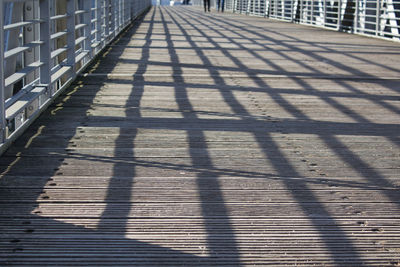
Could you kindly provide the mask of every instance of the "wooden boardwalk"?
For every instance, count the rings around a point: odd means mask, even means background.
[[[203,13],[200,7],[164,7],[151,9],[141,21],[110,46],[105,52],[0,159],[0,266],[252,266],[256,265],[347,266],[400,266],[400,47],[398,43],[234,14]]]

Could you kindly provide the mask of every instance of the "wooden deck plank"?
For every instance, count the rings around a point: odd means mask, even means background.
[[[0,159],[0,266],[264,266],[268,265],[305,266],[399,266],[400,259],[400,48],[397,43],[259,18],[226,13],[205,14],[195,7],[154,7],[140,23],[132,27],[114,43],[75,81]]]

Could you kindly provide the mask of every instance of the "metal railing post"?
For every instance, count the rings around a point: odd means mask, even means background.
[[[120,0],[115,0],[114,3],[115,22],[115,28],[116,34],[114,35],[115,37],[120,29]]]
[[[4,16],[3,12],[4,4],[1,0],[0,2],[0,64],[2,64],[1,68],[0,69],[0,144],[4,143],[6,136],[6,130],[5,109],[5,92],[4,94],[5,89],[4,68],[4,33],[3,26]]]
[[[118,0],[111,0],[111,3],[110,1],[108,12],[110,12],[109,17],[110,15],[110,32],[109,32],[111,39],[115,36],[116,24],[115,18],[116,20],[115,11],[115,2]]]
[[[40,34],[39,38],[42,43],[40,46],[40,61],[44,64],[40,68],[40,73],[39,80],[41,85],[47,87],[51,93],[50,87],[51,79],[51,57],[50,53],[51,49],[50,42],[50,5],[49,0],[40,0],[39,6],[40,12],[40,19],[43,23],[40,23]]]
[[[67,65],[71,67],[71,76],[72,78],[75,74],[75,11],[76,9],[75,0],[67,0],[67,16],[68,14],[67,23],[67,45],[68,49],[67,54]]]
[[[381,14],[379,13],[381,13],[381,9],[380,0],[376,0],[376,21],[375,34],[376,36],[381,35],[382,35],[381,24],[380,18]]]
[[[128,10],[129,14],[129,18],[131,22],[133,19],[133,10],[134,6],[133,1],[129,1],[129,12]]]
[[[91,1],[89,0],[84,0],[83,3],[83,8],[85,12],[83,15],[83,22],[86,26],[84,28],[84,34],[86,39],[85,40],[83,46],[83,50],[84,50],[89,53],[88,54],[91,59],[92,55],[92,51],[91,47],[92,37],[92,32],[91,27],[92,29],[91,16]]]
[[[96,39],[95,41],[100,44],[101,43],[102,29],[102,7],[101,0],[96,0],[95,4],[96,8],[95,14],[96,18]]]
[[[354,0],[356,1],[355,8],[356,9],[355,12],[354,22],[353,24],[354,32],[357,33],[358,31],[358,27],[359,13],[358,15],[359,11],[359,0]]]
[[[314,0],[311,0],[311,19],[310,17],[311,21],[311,25],[315,24],[314,23],[314,18],[315,20],[314,13]]]
[[[269,0],[264,0],[264,17],[267,17],[268,16],[267,11],[268,11],[268,7],[267,7]]]
[[[104,6],[103,7],[104,25],[105,26],[104,31],[104,39],[106,40],[110,34],[110,13],[109,15],[110,9],[110,4],[109,6],[110,0],[104,0],[103,2]]]
[[[300,2],[300,7],[299,18],[299,22],[302,23],[303,23],[303,14],[304,10],[303,12],[304,7],[303,4],[304,6],[303,2],[304,2],[303,0],[299,0]]]
[[[36,1],[26,1],[23,10],[23,16],[25,20],[34,20],[38,18],[38,13],[39,9]],[[25,27],[22,32],[23,36],[23,43],[28,44],[38,39],[39,29],[39,25],[29,25]],[[37,48],[29,48],[24,54],[24,67],[36,61],[38,61],[39,51]],[[36,70],[26,75],[25,84],[29,84],[33,82],[38,76],[38,71]]]
[[[291,1],[291,5],[290,9],[291,7],[290,16],[290,22],[293,22],[295,18],[294,9],[294,1],[296,0],[291,0],[290,3]]]
[[[268,13],[268,17],[271,17],[273,5],[273,2],[276,0],[269,0],[269,6]]]
[[[338,7],[337,22],[337,30],[339,30],[341,28],[342,22],[341,16],[342,10],[341,11],[342,7],[342,1],[340,0],[338,0]]]
[[[132,21],[132,11],[133,5],[132,1],[127,1],[128,3],[128,10],[127,8],[128,20],[131,21]]]
[[[126,10],[127,14],[127,16],[128,24],[131,20],[132,22],[132,1],[127,1],[127,12]]]
[[[135,14],[136,10],[136,1],[133,1],[132,3],[131,10],[131,14],[133,20],[136,16],[136,12]]]
[[[120,6],[121,10],[121,21],[122,29],[125,25],[125,20],[126,22],[125,16],[126,12],[125,14],[125,0],[120,0],[121,2]]]
[[[122,10],[121,15],[122,13],[122,25],[125,26],[127,21],[127,15],[126,11],[127,7],[127,2],[126,0],[122,0],[121,4]]]

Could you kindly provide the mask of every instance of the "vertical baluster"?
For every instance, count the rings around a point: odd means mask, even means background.
[[[131,22],[133,19],[133,1],[130,1],[128,0],[129,6],[128,13],[128,17]]]
[[[294,20],[294,1],[296,0],[293,0],[289,2],[291,3],[290,10],[291,8],[290,13],[290,22],[293,22]]]
[[[376,0],[376,19],[375,34],[376,36],[381,35],[382,35],[382,34],[381,30],[382,31],[380,26],[381,24],[380,18],[381,16],[381,8],[380,1],[378,0]]]
[[[95,9],[96,23],[96,43],[100,44],[101,43],[102,29],[102,11],[101,9],[102,5],[102,1],[100,0],[96,0],[95,4],[96,10]]]
[[[83,8],[85,12],[83,15],[83,22],[86,26],[84,28],[84,35],[86,38],[83,45],[83,50],[87,51],[88,53],[89,59],[92,58],[92,51],[91,47],[92,39],[92,22],[91,24],[92,17],[91,4],[92,0],[83,0]]]
[[[104,23],[104,43],[110,34],[110,24],[109,7],[109,1],[111,0],[104,0],[103,2],[103,6],[102,11],[103,9]]]
[[[124,27],[124,0],[119,0],[119,11],[120,15],[121,31]]]
[[[120,29],[120,0],[115,0],[113,4],[114,5],[115,15],[115,35],[114,35],[115,37],[118,33]]]
[[[356,5],[355,8],[356,8],[355,13],[354,24],[353,22],[354,33],[357,33],[358,32],[358,28],[359,12],[359,0],[355,0],[356,1]]]
[[[136,6],[136,1],[134,0],[132,1],[131,10],[131,17],[132,15],[131,19],[133,20],[135,18]]]
[[[274,18],[275,2],[277,0],[270,0],[269,14],[269,18],[270,17]]]
[[[131,21],[131,15],[132,5],[132,1],[126,0],[127,5],[126,3],[127,11],[126,9],[127,15],[127,22],[130,23]]]
[[[341,19],[341,11],[342,1],[340,0],[338,0],[338,7],[337,22],[337,29],[338,31],[341,27],[342,22]]]
[[[314,0],[311,0],[311,9],[310,24],[313,25],[314,23],[315,18],[314,15]]]
[[[128,19],[131,23],[132,19],[132,14],[133,2],[129,0],[127,0],[128,4],[127,15],[128,13]]]
[[[110,40],[115,36],[116,23],[115,22],[115,2],[118,0],[111,0],[109,4],[108,12],[110,12],[109,16],[110,18],[110,37],[109,41]]]
[[[40,46],[40,61],[44,64],[40,68],[40,85],[48,87],[50,93],[51,91],[51,54],[50,56],[51,51],[50,34],[51,36],[50,23],[50,18],[51,14],[50,11],[50,5],[49,0],[40,0],[39,8],[40,10],[40,21],[41,19],[40,28],[40,35],[39,37],[41,42],[43,42]]]
[[[74,77],[75,73],[75,13],[76,7],[75,0],[67,0],[67,12],[68,16],[67,21],[67,45],[68,49],[67,54],[67,65],[72,67],[70,77]]]
[[[6,131],[5,110],[5,102],[4,71],[4,33],[3,26],[4,16],[3,11],[4,5],[3,1],[0,1],[0,64],[2,64],[1,68],[0,69],[0,145],[5,142],[6,135]]]
[[[126,26],[127,22],[127,15],[126,10],[127,6],[127,2],[126,0],[122,0],[122,13],[123,17],[122,15],[123,20],[122,22],[123,26]]]
[[[24,20],[33,20],[38,18],[38,9],[37,2],[33,1],[26,1],[23,10],[23,14]],[[38,39],[39,25],[30,25],[23,28],[22,35],[23,33],[23,43],[28,44]],[[35,48],[31,48],[23,54],[23,58],[24,66],[26,66],[38,60],[39,51]],[[25,80],[25,85],[32,83],[38,76],[39,72],[36,70],[26,75]]]

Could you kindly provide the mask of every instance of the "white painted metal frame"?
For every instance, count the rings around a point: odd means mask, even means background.
[[[370,36],[400,41],[400,0],[224,0],[228,11],[240,13],[245,13],[249,15],[260,16],[276,19],[328,28]],[[203,0],[193,0],[193,5],[202,5]]]
[[[6,127],[5,112],[5,108],[4,101],[5,103],[4,86],[4,68],[5,64],[4,63],[4,41],[5,43],[4,36],[4,31],[0,30],[0,65],[1,63],[0,70],[0,89],[1,87],[0,94],[0,143],[4,143],[6,139],[6,133],[5,131]],[[3,23],[4,19],[3,10],[3,4],[1,4],[0,11],[0,29],[3,29]]]
[[[43,110],[62,92],[105,46],[110,42],[128,25],[151,5],[151,0],[0,0],[0,60],[1,64],[0,73],[0,155]],[[56,5],[63,5],[66,9],[66,14],[57,14]],[[4,21],[5,12],[19,12],[10,14],[13,19],[10,23]],[[17,8],[5,10],[5,6],[10,3],[17,4]],[[7,40],[7,36],[13,31],[14,40]]]

